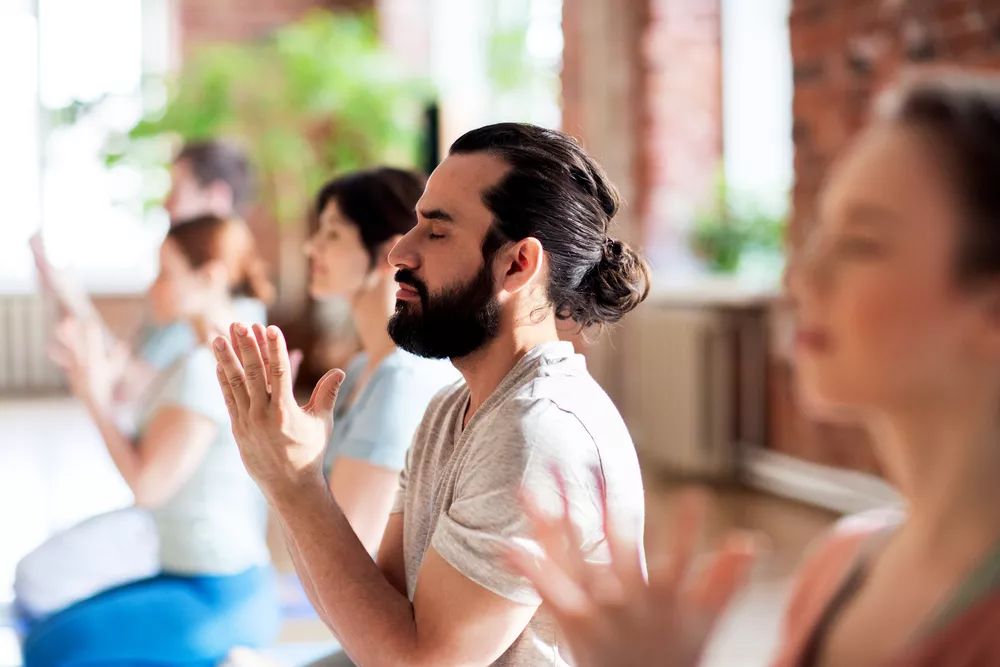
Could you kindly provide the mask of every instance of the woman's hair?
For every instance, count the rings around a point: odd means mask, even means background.
[[[210,261],[220,261],[228,270],[230,295],[256,298],[269,304],[274,296],[274,288],[268,277],[264,263],[257,252],[253,236],[244,222],[234,218],[222,218],[211,215],[204,215],[170,227],[166,238],[173,241],[194,268],[198,268]]]
[[[415,206],[424,189],[426,178],[418,172],[388,167],[380,167],[368,170],[354,172],[334,179],[325,184],[317,194],[314,209],[314,224],[318,224],[319,217],[330,202],[335,201],[342,215],[358,228],[362,243],[369,254],[373,266],[379,260],[378,251],[380,246],[395,235],[404,235],[416,225]]]
[[[881,118],[917,129],[928,138],[951,181],[963,211],[963,227],[960,233],[955,267],[958,280],[963,284],[973,284],[1000,274],[1000,76],[973,75],[968,73],[950,72],[925,75],[904,85],[887,98],[880,110]]]
[[[549,260],[547,293],[558,319],[575,321],[583,328],[616,322],[646,299],[650,288],[649,268],[643,258],[625,243],[610,236],[609,229],[620,205],[619,194],[602,169],[572,138],[560,132],[526,124],[502,123],[471,130],[453,143],[450,154],[488,153],[504,161],[510,168],[500,182],[483,194],[483,201],[494,217],[492,228],[484,242],[484,256],[487,262],[504,243],[531,237],[539,240]]]

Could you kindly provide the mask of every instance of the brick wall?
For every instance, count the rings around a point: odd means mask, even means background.
[[[669,261],[673,249],[685,243],[686,232],[696,211],[711,196],[722,153],[722,78],[720,0],[648,0],[641,47],[642,84],[639,92],[642,97],[641,147],[637,173],[644,242],[647,252],[654,260]]]
[[[223,41],[242,41],[262,37],[277,27],[296,19],[316,7],[331,9],[370,9],[373,5],[373,0],[176,0],[176,19],[183,51],[200,42]]]
[[[626,3],[607,0],[564,0],[563,127],[580,138],[601,162],[616,164],[616,180],[631,205],[627,214],[630,238],[642,244],[648,254],[655,259],[668,255],[670,246],[684,241],[681,236],[694,211],[710,194],[722,153],[721,29],[719,0],[634,0]]]
[[[794,85],[795,182],[793,200],[792,242],[797,243],[806,229],[822,179],[835,156],[865,122],[874,96],[909,66],[950,65],[1000,69],[1000,3],[989,0],[792,0],[790,27]]]
[[[640,247],[655,261],[667,258],[693,205],[709,190],[719,162],[722,140],[719,0],[563,0],[564,49],[562,78],[563,129],[579,138],[619,188],[627,205],[618,216],[616,235]],[[626,371],[633,332],[628,317],[622,325],[587,349],[591,371],[628,417],[630,390]]]
[[[636,131],[642,121],[641,68],[640,51],[646,13],[646,0],[625,3],[614,0],[563,0],[564,53],[561,79],[563,108],[562,123],[564,131],[579,139],[588,151],[605,169],[627,203],[616,218],[614,235],[632,243],[642,242],[641,206],[638,187],[642,158],[642,135]],[[628,407],[623,400],[625,376],[622,358],[629,351],[627,319],[623,327],[591,344],[578,337],[572,339],[578,348],[587,353],[590,371],[624,412]]]

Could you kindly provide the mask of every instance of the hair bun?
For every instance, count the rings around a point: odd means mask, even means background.
[[[651,282],[650,270],[646,262],[627,244],[609,237],[603,242],[601,259],[585,276],[580,286],[580,297],[572,311],[572,317],[585,328],[596,324],[617,322],[626,314],[635,308],[648,296]]]
[[[608,237],[603,244],[602,253],[602,262],[606,262],[608,263],[620,261],[625,251],[625,245],[619,240]]]

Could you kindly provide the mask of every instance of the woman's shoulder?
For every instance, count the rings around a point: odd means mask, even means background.
[[[799,571],[797,592],[807,597],[812,593],[823,593],[831,583],[834,587],[852,566],[872,539],[896,528],[902,521],[905,515],[901,509],[894,507],[886,507],[848,515],[840,519],[811,546],[806,559]]]
[[[872,510],[849,515],[838,520],[810,546],[803,564],[798,568],[786,612],[782,656],[798,652],[805,643],[822,614],[841,586],[847,576],[872,540],[892,530],[901,523],[905,515],[900,508],[891,507]],[[774,664],[782,665],[794,663],[780,660]]]

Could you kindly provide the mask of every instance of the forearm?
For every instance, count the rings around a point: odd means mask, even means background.
[[[124,364],[115,384],[114,397],[116,401],[124,403],[133,401],[149,387],[157,372],[155,368],[137,356],[132,356]]]
[[[327,621],[353,660],[362,665],[406,665],[419,663],[422,653],[412,606],[409,600],[390,584],[361,543],[332,497],[322,478],[318,478],[272,502],[291,538],[298,559],[311,581],[318,605],[323,609]]]
[[[132,441],[122,433],[112,416],[110,406],[103,404],[87,401],[87,408],[92,420],[99,432],[113,462],[128,485],[136,496],[140,495],[138,488],[142,471],[141,458]]]
[[[337,636],[337,631],[322,604],[311,575],[302,558],[290,530],[279,516],[278,521],[285,539],[286,546],[296,572],[301,582],[306,595],[310,603],[333,634]]]

